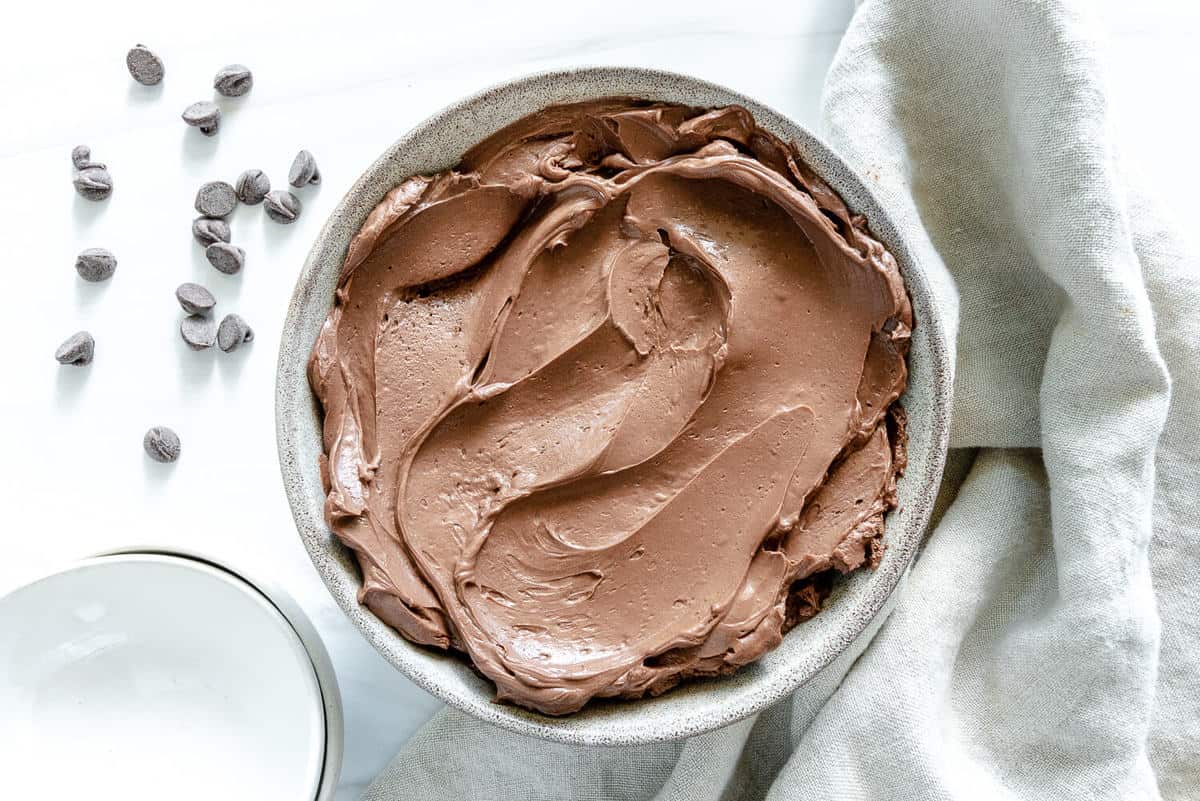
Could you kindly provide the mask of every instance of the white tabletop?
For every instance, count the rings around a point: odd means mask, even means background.
[[[28,3],[8,13],[0,38],[0,225],[5,283],[0,329],[4,381],[0,409],[7,430],[0,465],[0,507],[5,514],[0,592],[103,548],[143,543],[201,549],[287,587],[311,615],[333,658],[346,704],[346,753],[339,799],[351,799],[439,704],[395,672],[365,643],[328,598],[294,532],[276,461],[273,415],[274,368],[281,326],[295,276],[320,225],[358,173],[407,128],[454,98],[522,73],[575,64],[635,64],[683,71],[732,86],[814,127],[823,76],[854,9],[851,0],[684,6],[668,12],[662,3],[550,4],[434,3],[367,3],[345,0],[335,4]],[[1199,13],[1190,2],[1125,4],[1106,0],[1100,21],[1107,38],[1114,124],[1125,145],[1122,157],[1145,172],[1149,186],[1185,220],[1200,216],[1200,160],[1175,156],[1192,152],[1199,115],[1192,100],[1200,72]],[[244,273],[231,278],[214,272],[189,234],[197,185],[257,166],[282,188],[291,159],[300,147],[314,152],[323,183],[298,192],[305,206],[300,220],[288,228],[264,221],[261,207],[240,207],[232,219],[233,241],[248,252]],[[206,284],[218,297],[217,313],[240,312],[256,330],[256,342],[236,354],[188,351],[179,340],[174,287],[186,280]],[[210,98],[213,73],[230,62],[244,62],[255,72],[254,90],[227,108],[220,135],[208,140],[182,124],[178,114],[193,101]],[[72,191],[70,150],[83,142],[111,169],[116,191],[103,203],[84,202]],[[156,90],[134,85],[124,68],[124,52],[139,40],[155,49],[166,63],[166,81]],[[150,463],[141,451],[142,434],[155,423],[173,426],[183,439],[183,457],[172,467]],[[78,250],[107,246],[120,261],[113,280],[85,285],[71,268]],[[96,361],[88,368],[59,367],[51,356],[62,338],[84,327],[96,335]]]

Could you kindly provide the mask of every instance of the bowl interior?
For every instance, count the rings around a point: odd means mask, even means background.
[[[277,438],[285,486],[300,535],[318,570],[339,605],[374,646],[415,683],[457,708],[508,729],[561,742],[614,745],[670,740],[705,732],[737,721],[770,705],[813,677],[866,631],[907,569],[922,537],[938,489],[947,445],[951,383],[945,332],[929,282],[893,224],[852,170],[807,130],[767,107],[723,87],[678,74],[634,68],[590,68],[535,75],[506,83],[452,104],[399,139],[359,178],[321,231],[301,273],[284,325],[277,377]],[[321,452],[321,419],[305,374],[307,357],[332,304],[337,275],[352,236],[385,193],[410,175],[431,173],[454,166],[469,147],[496,130],[546,105],[612,95],[629,95],[706,107],[740,104],[748,108],[762,127],[797,146],[802,156],[844,199],[852,210],[866,215],[872,231],[896,256],[912,298],[916,322],[909,359],[910,383],[902,400],[909,415],[909,467],[898,485],[900,506],[887,517],[886,552],[877,571],[858,571],[838,582],[823,612],[788,633],[779,647],[727,678],[688,682],[659,698],[594,703],[572,716],[556,719],[492,701],[493,687],[459,658],[414,646],[356,602],[361,577],[352,554],[332,536],[323,519],[324,496],[316,465]]]

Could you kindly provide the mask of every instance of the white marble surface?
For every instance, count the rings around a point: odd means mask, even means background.
[[[273,380],[279,333],[294,277],[321,223],[359,171],[404,130],[453,98],[521,73],[573,64],[636,64],[689,72],[744,91],[810,125],[815,125],[822,77],[854,8],[851,0],[739,4],[612,2],[602,14],[593,3],[369,3],[347,0],[336,4],[32,3],[8,12],[0,38],[0,226],[5,284],[0,321],[0,418],[7,424],[0,467],[0,506],[4,511],[0,592],[91,552],[136,543],[199,548],[285,585],[306,608],[329,646],[346,704],[346,751],[339,799],[351,799],[438,704],[400,676],[370,649],[329,601],[294,532],[278,474],[273,429]],[[1108,46],[1114,124],[1125,141],[1124,157],[1185,223],[1200,214],[1194,139],[1200,115],[1193,100],[1200,75],[1200,13],[1192,2],[1126,4],[1109,0],[1096,5]],[[280,186],[299,147],[315,153],[325,181],[302,191],[303,217],[290,228],[264,222],[261,208],[239,208],[232,220],[234,242],[247,249],[247,268],[234,278],[212,271],[189,235],[194,190],[204,180],[230,180],[247,167],[260,167]],[[241,353],[190,352],[178,340],[174,286],[189,279],[204,283],[217,294],[219,313],[238,311],[255,327],[258,339]],[[209,98],[215,69],[238,60],[253,68],[256,88],[242,100],[228,102],[220,136],[207,140],[183,125],[177,115],[192,101]],[[94,205],[78,198],[71,188],[70,149],[85,142],[111,169],[117,189],[108,201]],[[165,60],[168,74],[160,89],[140,88],[124,72],[123,52],[138,40],[151,45]],[[159,423],[175,426],[184,441],[181,461],[167,468],[147,461],[139,445],[145,428]],[[76,252],[91,245],[109,247],[120,261],[113,281],[85,285],[71,269]],[[97,360],[87,369],[59,368],[51,356],[60,339],[84,327],[97,336]],[[122,797],[118,788],[96,788],[96,798]]]

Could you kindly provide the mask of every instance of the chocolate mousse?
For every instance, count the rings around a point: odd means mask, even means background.
[[[361,602],[414,643],[462,652],[497,688],[497,698],[553,715],[575,712],[593,698],[662,693],[688,677],[728,674],[777,646],[787,629],[819,609],[832,575],[879,563],[886,512],[896,505],[895,481],[905,464],[905,417],[897,399],[904,390],[912,311],[895,259],[792,148],[759,127],[744,107],[704,109],[625,98],[546,107],[475,145],[452,171],[409,178],[384,196],[349,246],[332,309],[310,357],[309,380],[323,408],[327,520],[362,565]]]

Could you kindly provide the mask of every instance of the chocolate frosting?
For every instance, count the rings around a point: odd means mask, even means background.
[[[904,389],[912,309],[894,259],[792,149],[760,128],[744,108],[703,109],[616,98],[545,108],[488,137],[449,172],[409,178],[386,195],[348,247],[334,306],[313,349],[308,376],[324,411],[326,515],[333,532],[356,553],[364,575],[360,601],[413,642],[461,651],[497,686],[498,698],[551,714],[574,712],[594,697],[657,695],[689,676],[729,673],[777,645],[787,628],[819,608],[829,571],[848,572],[881,556],[885,512],[895,505],[895,478],[904,466],[904,417],[896,401]]]

